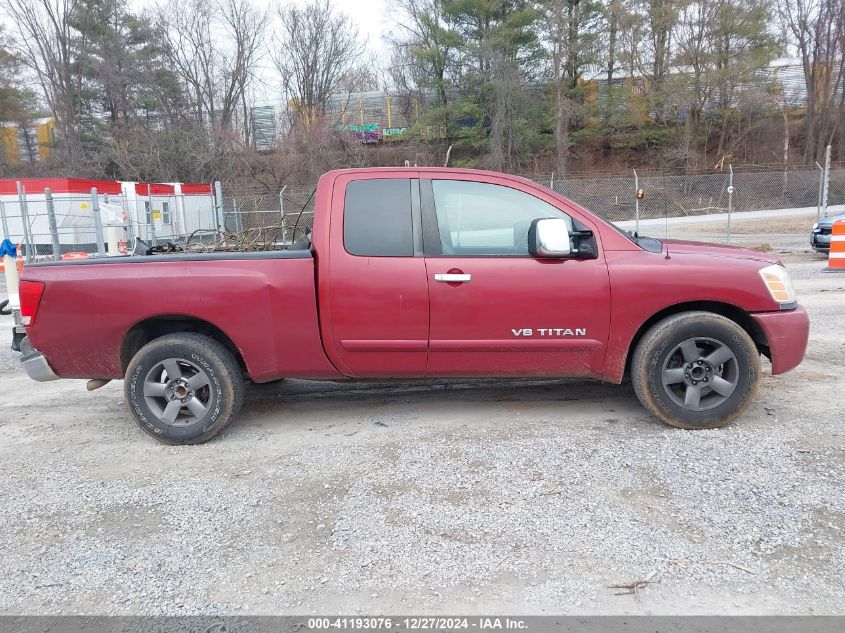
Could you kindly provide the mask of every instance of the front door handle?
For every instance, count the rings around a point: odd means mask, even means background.
[[[471,274],[457,273],[436,273],[434,276],[435,281],[447,283],[465,283],[471,281]]]

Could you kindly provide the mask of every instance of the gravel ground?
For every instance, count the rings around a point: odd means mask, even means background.
[[[34,384],[17,371],[17,355],[7,351],[10,317],[0,319],[0,612],[65,614],[300,613],[663,613],[845,613],[845,400],[841,388],[845,374],[845,277],[820,273],[824,258],[805,252],[806,235],[739,235],[738,243],[768,243],[785,258],[813,324],[806,363],[784,377],[765,376],[758,400],[742,419],[724,430],[690,432],[671,429],[651,420],[628,387],[584,381],[463,381],[351,385],[290,381],[253,388],[239,421],[217,441],[196,448],[157,445],[128,420],[119,382],[89,394],[81,381]],[[652,577],[638,596],[617,596],[609,586]]]

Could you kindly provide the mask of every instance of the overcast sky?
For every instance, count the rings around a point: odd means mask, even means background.
[[[350,16],[358,27],[361,35],[367,39],[370,48],[377,51],[382,49],[382,36],[389,23],[385,15],[386,9],[385,3],[389,0],[332,0],[335,9]],[[290,4],[304,5],[308,0],[252,0],[258,6],[264,6],[275,12],[276,7]],[[137,9],[141,10],[156,3],[149,0],[130,0],[131,5]]]
[[[363,36],[367,37],[371,49],[377,52],[383,49],[382,37],[386,30],[390,28],[390,23],[386,16],[385,0],[347,0],[339,1],[335,0],[335,6],[353,18]]]
[[[335,10],[349,16],[358,28],[361,37],[367,41],[368,53],[381,58],[386,50],[383,39],[384,34],[391,28],[391,22],[386,13],[388,0],[331,0]],[[264,78],[257,90],[256,99],[258,105],[269,104],[279,105],[282,101],[281,88],[278,84],[278,77],[271,60],[267,57],[261,62]],[[272,17],[278,7],[290,4],[302,5],[307,4],[308,0],[252,0],[256,6],[263,6],[269,9]],[[157,3],[149,0],[130,0],[131,6],[140,11]],[[268,43],[273,43],[272,25],[268,35]]]

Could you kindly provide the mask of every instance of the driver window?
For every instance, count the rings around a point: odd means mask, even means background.
[[[532,195],[505,186],[468,181],[446,180],[432,180],[432,186],[436,215],[443,255],[490,256],[530,256],[528,248],[528,233],[532,220],[540,218],[564,218],[572,232],[572,219],[561,210]]]

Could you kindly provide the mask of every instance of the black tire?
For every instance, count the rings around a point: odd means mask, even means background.
[[[631,376],[636,395],[645,408],[666,424],[682,429],[711,429],[725,426],[745,411],[752,402],[760,383],[760,355],[754,342],[745,330],[732,320],[714,313],[696,311],[676,314],[661,321],[648,330],[639,342],[632,358]]]
[[[241,369],[230,351],[213,339],[195,333],[177,333],[163,336],[148,343],[137,352],[128,365],[124,387],[126,403],[134,419],[145,432],[163,443],[183,445],[204,443],[220,433],[236,416],[243,402],[245,389]]]

